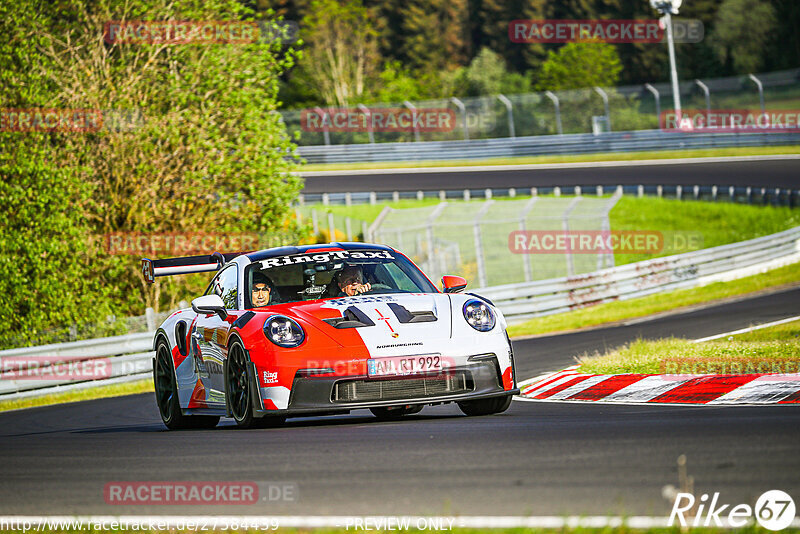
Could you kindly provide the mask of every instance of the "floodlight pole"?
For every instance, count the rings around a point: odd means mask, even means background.
[[[681,116],[681,106],[675,53],[672,20],[672,15],[678,13],[678,9],[682,3],[682,0],[650,0],[651,6],[663,14],[662,20],[666,26],[671,77],[674,106],[677,119],[680,120]]]
[[[681,118],[681,105],[679,87],[674,44],[672,21],[670,12],[667,10],[665,17],[665,22],[667,31],[670,66],[672,86],[674,105],[676,117]]]

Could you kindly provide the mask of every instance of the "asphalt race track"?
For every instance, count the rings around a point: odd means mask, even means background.
[[[661,492],[664,484],[678,485],[676,458],[683,453],[688,457],[688,473],[695,478],[695,493],[720,491],[720,503],[750,503],[765,490],[781,489],[796,497],[800,492],[800,406],[723,407],[625,406],[515,402],[505,414],[467,419],[453,406],[432,407],[401,422],[379,423],[365,411],[324,419],[296,419],[277,429],[240,431],[226,421],[212,431],[168,432],[162,427],[152,393],[0,414],[0,514],[151,514],[324,515],[365,514],[552,515],[595,514],[668,515],[669,507]],[[691,338],[715,334],[798,314],[800,287],[768,295],[634,324],[514,342],[520,379],[571,364],[575,355],[642,337],[677,335]],[[292,485],[295,499],[242,506],[112,506],[104,503],[103,485],[116,481],[185,481],[189,480],[246,481]]]
[[[725,161],[658,164],[627,162],[621,166],[613,166],[600,163],[579,165],[551,166],[543,165],[533,169],[504,169],[500,167],[482,170],[459,169],[455,172],[445,172],[441,170],[380,172],[364,171],[353,173],[303,173],[305,184],[304,193],[335,193],[369,191],[396,191],[477,189],[511,187],[520,188],[562,186],[670,185],[694,186],[702,185],[800,188],[800,159],[778,156],[773,159],[746,161],[729,158]]]

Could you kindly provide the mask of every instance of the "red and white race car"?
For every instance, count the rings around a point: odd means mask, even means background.
[[[333,243],[324,245],[275,248],[252,253],[202,256],[141,261],[145,279],[174,274],[218,271],[203,295],[192,301],[192,308],[175,312],[158,328],[154,341],[154,377],[156,397],[162,419],[168,428],[213,427],[222,416],[233,417],[241,427],[263,427],[282,423],[286,417],[344,413],[366,407],[382,419],[417,413],[426,405],[456,402],[466,415],[487,415],[507,410],[516,389],[512,350],[502,314],[487,300],[476,295],[458,293],[467,286],[464,278],[444,276],[442,293],[405,255],[390,247],[360,243]]]

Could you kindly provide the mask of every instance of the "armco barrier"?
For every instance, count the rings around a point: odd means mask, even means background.
[[[510,320],[515,320],[567,311],[600,303],[643,296],[663,291],[697,286],[720,280],[729,280],[800,260],[800,226],[786,231],[743,242],[611,268],[584,275],[479,289],[475,292],[492,300]],[[151,374],[153,332],[0,351],[0,401],[48,393],[67,389],[100,386],[132,379],[146,378]],[[106,378],[76,383],[72,380],[59,379],[55,369],[48,380],[17,379],[10,374],[9,358],[16,362],[27,357],[34,363],[37,357],[49,357],[49,363],[57,365],[109,357],[110,371]]]
[[[634,298],[665,291],[694,287],[721,280],[728,280],[750,275],[761,270],[800,260],[800,226],[780,233],[743,242],[610,268],[592,273],[548,280],[476,289],[477,293],[489,299],[500,308],[508,319],[516,320],[568,311],[610,301]]]
[[[144,379],[152,369],[152,357],[153,332],[148,332],[73,342],[21,348],[0,351],[0,400],[25,396],[23,393],[41,390],[42,394],[49,393],[70,385],[76,385],[76,380],[61,377],[69,372],[70,366],[83,362],[107,358],[110,366],[108,376],[90,381],[98,386],[104,385],[111,379],[139,376]],[[29,370],[34,366],[39,367],[36,372],[47,379],[36,379],[29,377],[22,379],[14,376],[14,372],[19,370],[20,363],[24,364],[21,370]]]
[[[337,163],[468,159],[545,155],[555,155],[606,152],[619,152],[726,147],[784,145],[800,143],[800,133],[689,133],[654,130],[589,134],[576,134],[429,142],[379,143],[340,145],[315,145],[298,147],[298,153],[309,163]]]

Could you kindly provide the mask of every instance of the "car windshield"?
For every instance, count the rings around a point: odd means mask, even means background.
[[[393,293],[429,293],[437,291],[427,278],[405,257],[392,251],[373,249],[316,252],[282,256],[254,262],[246,271],[246,308],[254,308],[274,304],[320,299],[335,298],[362,294],[371,295]]]

